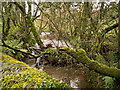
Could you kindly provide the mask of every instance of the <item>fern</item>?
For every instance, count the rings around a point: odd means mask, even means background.
[[[104,87],[107,88],[114,88],[115,83],[115,79],[111,77],[105,76],[103,77],[104,81],[104,84],[105,82]]]
[[[23,44],[24,43],[19,41],[21,40],[8,40],[4,42],[6,43],[6,44],[14,48],[20,48]]]

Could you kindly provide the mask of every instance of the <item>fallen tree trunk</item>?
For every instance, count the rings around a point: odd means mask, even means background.
[[[63,51],[70,55],[78,61],[85,65],[86,66],[90,69],[95,71],[106,76],[115,77],[113,78],[120,79],[120,69],[119,69],[115,67],[109,67],[106,65],[100,63],[94,60],[91,60],[86,54],[85,50],[81,49],[78,49],[74,50],[67,47],[64,47],[60,48],[60,51]]]

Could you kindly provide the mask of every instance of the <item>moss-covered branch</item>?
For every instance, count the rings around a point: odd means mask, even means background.
[[[118,26],[118,23],[115,24],[104,29],[102,33],[103,33],[102,37],[103,36],[107,33],[115,28],[119,27]]]
[[[120,79],[120,70],[118,68],[114,67],[109,67],[106,65],[100,63],[96,61],[92,60],[87,56],[85,51],[82,49],[80,49],[74,50],[67,47],[64,47],[60,48],[60,51],[63,51],[75,58],[76,60],[80,62],[86,66],[90,69],[95,71],[104,75],[113,77],[119,79]]]

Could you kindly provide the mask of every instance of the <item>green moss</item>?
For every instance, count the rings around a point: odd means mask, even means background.
[[[80,55],[86,55],[86,53],[84,49],[77,49],[76,53]]]
[[[9,64],[7,63],[9,65],[11,62],[12,66],[2,69],[5,71],[9,71],[13,69],[13,72],[15,68],[15,72],[18,67],[18,69],[23,68],[18,65],[21,65],[20,64],[25,66],[25,69],[24,69],[16,75],[14,74],[8,74],[4,76],[0,79],[1,82],[2,80],[2,85],[1,85],[3,89],[6,88],[64,88],[68,87],[68,85],[62,81],[56,79],[44,72],[44,71],[42,72],[35,68],[31,67],[30,67],[26,64],[15,59],[7,55],[5,55],[1,56],[5,58],[1,61],[5,62],[3,63],[9,62]],[[16,65],[17,65],[19,66],[15,66]]]
[[[26,70],[17,75],[12,75],[12,74],[9,76],[4,76],[2,79],[3,82],[2,85],[4,88],[34,88],[36,84],[36,87],[41,88],[60,88],[65,87],[68,85],[66,84],[65,83],[55,79],[55,78],[52,77],[47,74],[47,73],[39,71],[38,69],[33,68],[29,68],[29,70]]]
[[[113,67],[110,67],[106,65],[104,65],[96,61],[90,59],[86,54],[85,50],[81,49],[75,49],[75,50],[65,47],[60,48],[68,54],[74,57],[75,59],[83,64],[89,68],[96,71],[97,72],[105,75],[110,76],[117,78],[120,78],[120,72],[117,68]]]
[[[27,66],[25,67],[29,67],[30,66],[26,64],[15,59],[7,55],[2,55],[2,63],[10,62],[8,64],[8,65],[13,64],[21,64]]]

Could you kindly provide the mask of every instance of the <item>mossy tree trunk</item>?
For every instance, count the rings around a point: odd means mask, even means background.
[[[41,40],[40,36],[36,29],[36,27],[35,27],[33,22],[31,22],[31,30],[33,34],[36,41],[42,50],[44,46],[42,41]]]
[[[59,49],[65,52],[75,58],[75,59],[83,64],[90,69],[95,71],[101,74],[112,77],[119,79],[120,79],[120,69],[119,69],[115,67],[109,67],[106,65],[100,63],[96,61],[92,60],[87,56],[85,51],[82,49],[80,49],[74,50],[67,47],[63,47]]]
[[[22,12],[22,16],[23,16],[27,23],[26,24],[28,25],[29,29],[33,34],[36,41],[40,47],[42,50],[44,46],[42,41],[41,40],[39,33],[38,33],[36,28],[32,19],[31,13],[28,12],[30,14],[26,14],[25,10],[23,6],[17,2],[14,2],[15,5],[18,6],[18,7],[21,11]],[[31,12],[30,9],[28,10]]]
[[[118,58],[118,67],[120,70],[120,0],[119,2],[119,11],[118,9],[119,13],[119,22],[118,26],[119,24],[118,29],[118,55],[119,53]]]
[[[12,6],[11,2],[5,3],[6,2],[2,3],[2,10],[4,8],[5,9],[4,12],[2,11],[3,25],[4,29],[3,30],[4,37],[2,38],[6,40],[9,33],[10,27],[10,13]],[[8,7],[7,8],[7,6],[8,6]],[[6,19],[6,20],[5,21],[5,19]]]

